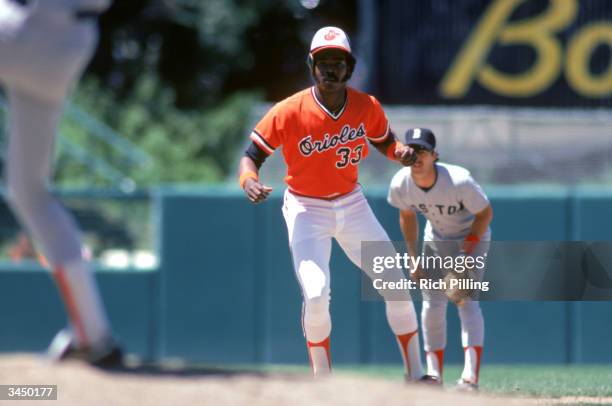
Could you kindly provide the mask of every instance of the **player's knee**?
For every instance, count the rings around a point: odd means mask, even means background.
[[[329,317],[329,302],[330,304],[329,294],[322,294],[322,295],[304,300],[304,310],[305,316],[309,315],[318,318]]]
[[[439,300],[425,300],[422,304],[422,314],[424,317],[429,314],[445,313],[447,305],[447,301]]]
[[[385,302],[386,310],[387,314],[396,315],[416,315],[413,302],[411,300],[401,301],[391,301],[389,300]]]
[[[10,172],[8,177],[7,175],[6,188],[6,199],[9,204],[16,207],[23,198],[25,193],[25,191],[21,185],[15,181],[11,179]]]
[[[316,298],[304,301],[303,316],[303,324],[304,332],[308,340],[314,342],[318,342],[323,340],[328,337],[331,332],[331,318],[329,310],[329,297],[321,296]]]
[[[446,316],[446,312],[447,302],[443,301],[424,301],[422,306],[421,317],[424,330],[435,329],[444,325]]]
[[[6,197],[7,201],[12,208],[24,215],[28,214],[30,208],[35,206],[39,202],[44,199],[45,189],[40,190],[32,184],[26,184],[25,182],[21,182],[9,176],[7,180],[6,191]]]
[[[414,331],[418,329],[418,322],[413,302],[410,300],[405,301],[386,301],[386,313],[389,324],[393,332],[397,335],[405,334]]]
[[[459,314],[461,320],[467,321],[476,318],[482,318],[482,312],[478,301],[467,300],[460,306],[458,306],[458,310]]]

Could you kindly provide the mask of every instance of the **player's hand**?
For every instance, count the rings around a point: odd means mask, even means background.
[[[414,281],[418,281],[421,279],[425,278],[425,271],[419,266],[418,265],[415,269],[411,269],[410,272],[410,276]]]
[[[450,270],[444,278],[444,283],[447,289],[444,289],[444,293],[447,297],[447,298],[458,306],[462,306],[469,298],[474,298],[477,292],[474,290],[468,289],[464,289],[461,287],[453,287],[452,281],[455,280],[471,279],[471,275],[466,271],[460,273]]]
[[[407,145],[403,145],[402,147],[396,147],[394,154],[396,159],[404,166],[411,166],[416,162],[417,156],[416,152],[411,147]]]
[[[247,179],[244,185],[244,191],[247,197],[252,203],[257,204],[261,202],[267,198],[272,190],[272,188],[268,186],[263,185],[254,179],[250,178],[251,179]]]

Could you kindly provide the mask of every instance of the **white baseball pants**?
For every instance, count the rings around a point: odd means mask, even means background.
[[[287,226],[295,273],[303,295],[303,327],[307,341],[317,343],[327,339],[331,331],[331,321],[329,309],[331,286],[329,264],[331,252],[331,239],[335,238],[350,260],[371,278],[376,275],[370,269],[361,267],[361,253],[362,241],[389,241],[389,237],[375,217],[360,188],[358,186],[353,192],[331,201],[299,196],[287,190],[284,197],[283,213]],[[386,314],[392,331],[398,336],[414,332],[418,328],[416,314],[409,294],[406,290],[405,300],[398,301],[396,292],[393,300],[386,300]],[[409,364],[409,373],[413,379],[420,378],[422,374],[417,335],[410,342],[408,355],[403,353]],[[385,281],[398,281],[405,277],[399,269],[395,272],[385,272]],[[389,242],[389,252],[380,255],[396,255],[393,246]]]

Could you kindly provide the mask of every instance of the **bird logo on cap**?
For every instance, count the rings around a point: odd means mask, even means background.
[[[330,29],[326,35],[324,37],[325,40],[330,41],[334,40],[336,37],[337,36],[341,34],[332,29]]]

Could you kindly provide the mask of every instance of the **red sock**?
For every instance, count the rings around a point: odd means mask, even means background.
[[[307,341],[307,348],[311,366],[313,373],[315,376],[327,374],[331,372],[330,340],[330,338],[328,337],[321,342],[315,343]]]

